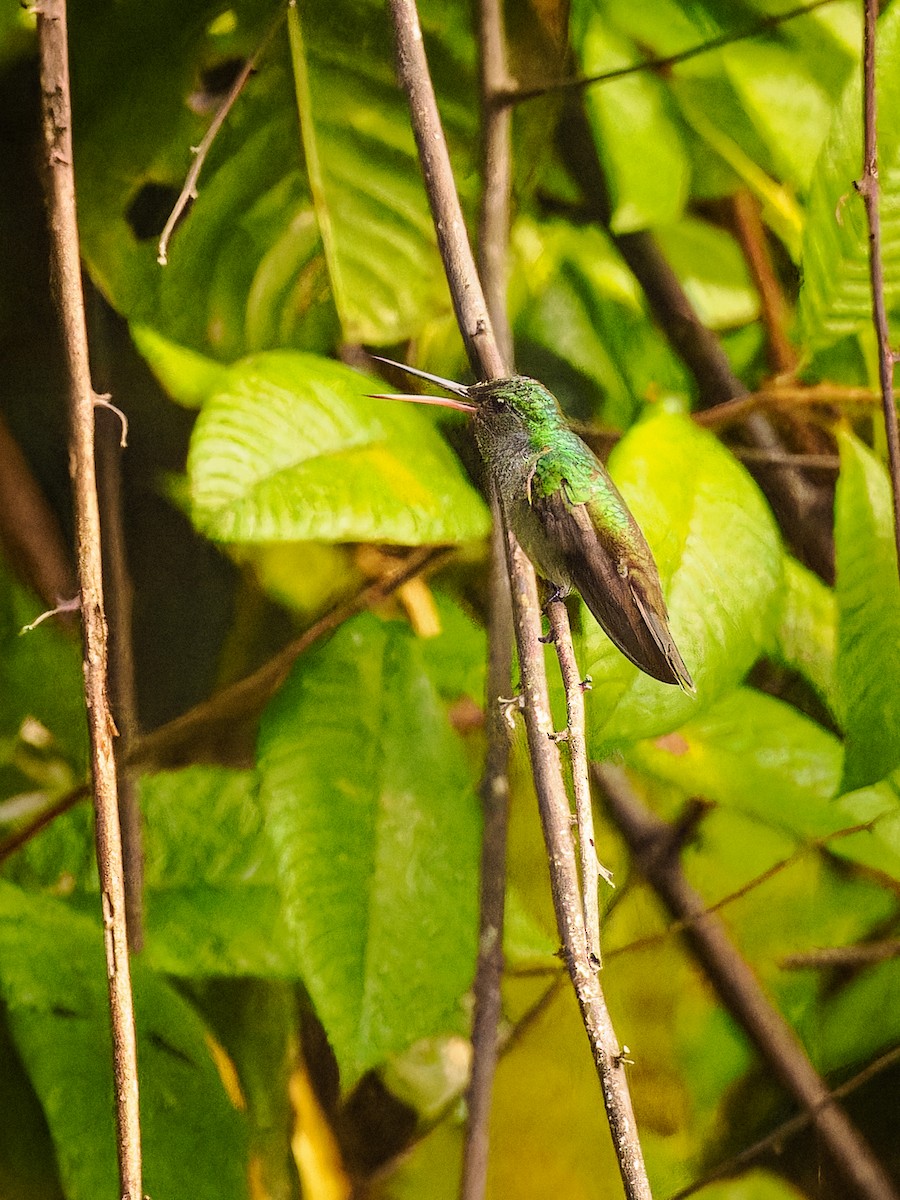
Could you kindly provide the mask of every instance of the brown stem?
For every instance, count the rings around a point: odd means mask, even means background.
[[[877,101],[875,67],[876,47],[876,26],[879,7],[878,0],[864,0],[863,113],[864,157],[862,178],[855,185],[864,202],[869,231],[869,266],[872,295],[872,317],[878,345],[879,375],[893,497],[894,535],[898,569],[900,573],[900,434],[893,390],[894,365],[895,359],[891,344],[885,302],[879,201],[880,193],[877,159]]]
[[[0,543],[10,564],[22,580],[27,583],[50,609],[74,594],[76,586],[71,561],[55,516],[40,489],[18,444],[13,437],[4,419],[0,414]]]
[[[558,928],[600,1080],[618,1161],[628,1200],[649,1200],[650,1192],[620,1052],[597,978],[588,960],[569,814],[558,749],[548,736],[552,730],[540,634],[540,614],[534,570],[503,519],[530,755],[549,860]],[[502,378],[507,370],[494,336],[469,244],[427,64],[415,0],[390,0],[401,83],[408,95],[411,118],[445,270],[461,332],[472,364],[481,378]]]
[[[91,795],[91,787],[85,783],[71,790],[39,813],[27,823],[10,835],[0,843],[0,865],[4,862],[25,844],[53,822],[58,817],[71,810],[77,804]]]
[[[143,1200],[136,1044],[126,925],[125,895],[114,748],[115,728],[107,699],[107,631],[103,600],[101,543],[94,456],[94,395],[90,374],[76,213],[65,0],[42,0],[37,17],[44,147],[46,156],[45,184],[56,291],[67,367],[70,417],[70,468],[73,482],[77,568],[81,598],[85,687],[95,811],[95,832],[103,918],[112,1032],[120,1195],[126,1200]]]
[[[844,407],[857,405],[867,407],[880,403],[880,395],[867,388],[823,383],[809,386],[779,384],[731,400],[727,400],[692,414],[694,422],[705,427],[718,428],[743,421],[748,414],[761,407],[785,408],[789,410],[795,406],[818,405]]]
[[[797,363],[797,354],[787,335],[788,314],[786,301],[774,269],[757,200],[747,189],[739,189],[732,198],[732,207],[735,229],[760,298],[762,319],[767,333],[769,364],[775,374],[781,375],[793,372]]]
[[[610,812],[628,844],[634,863],[675,918],[692,918],[683,932],[726,1008],[741,1025],[768,1066],[811,1117],[822,1142],[827,1147],[839,1171],[858,1196],[873,1200],[897,1200],[897,1193],[868,1144],[831,1095],[825,1083],[812,1066],[796,1033],[770,1002],[746,961],[732,944],[720,920],[705,911],[704,901],[687,883],[676,854],[672,854],[672,829],[642,806],[622,769],[600,764],[594,770],[607,798]]]
[[[478,264],[487,306],[502,359],[509,369],[514,363],[513,340],[507,310],[508,253],[511,187],[511,110],[498,104],[498,97],[509,85],[502,0],[478,0],[480,86],[482,119],[481,134],[481,162],[482,184],[478,240]]]
[[[505,904],[508,797],[509,731],[500,701],[511,691],[512,613],[499,502],[490,480],[492,521],[487,691],[487,750],[480,792],[484,816],[480,885],[479,951],[473,988],[472,1065],[466,1096],[466,1120],[460,1184],[460,1200],[483,1200],[487,1182],[490,1107],[499,1046],[499,1030],[502,1006],[503,939]],[[511,177],[510,110],[498,106],[493,97],[508,84],[502,0],[480,0],[477,6],[481,113],[481,154],[482,184],[478,252],[485,297],[503,362],[512,366],[513,346],[506,305],[507,263]]]
[[[611,874],[600,866],[596,850],[585,731],[584,688],[573,650],[568,612],[563,600],[558,597],[550,602],[547,608],[551,632],[558,659],[566,697],[567,721],[566,737],[572,773],[578,840],[582,904],[589,959],[598,970],[602,964],[598,889],[600,876],[611,882]]]
[[[880,941],[819,949],[791,955],[780,961],[781,969],[796,970],[817,969],[839,967],[858,967],[891,960],[900,957],[900,939],[890,939]]]

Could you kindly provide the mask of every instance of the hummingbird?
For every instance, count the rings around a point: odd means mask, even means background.
[[[539,575],[555,589],[551,599],[577,590],[595,619],[616,647],[642,672],[693,694],[693,681],[670,632],[667,611],[654,558],[642,532],[606,469],[586,443],[569,427],[556,398],[541,382],[522,374],[465,385],[374,355],[380,361],[435,384],[453,398],[385,393],[373,398],[407,400],[464,410],[471,416],[477,445],[487,468],[492,472],[508,522]]]

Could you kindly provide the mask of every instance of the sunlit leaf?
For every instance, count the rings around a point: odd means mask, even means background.
[[[254,542],[309,540],[389,542],[407,544],[454,542],[483,537],[488,529],[487,508],[429,419],[412,405],[370,399],[366,394],[382,385],[334,361],[298,353],[273,352],[248,358],[231,370],[227,386],[206,404],[194,430],[188,463],[193,519],[200,530],[217,541]]]
[[[815,688],[832,709],[837,709],[835,662],[837,613],[834,593],[814,574],[788,555],[785,559],[785,584],[783,604],[776,632],[776,656],[787,666],[800,672]]]
[[[841,721],[848,741],[843,785],[846,791],[885,778],[900,762],[900,584],[898,580],[890,486],[885,469],[851,433],[840,434],[841,467],[835,506],[838,630],[837,674]]]

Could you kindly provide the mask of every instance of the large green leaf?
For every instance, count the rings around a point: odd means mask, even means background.
[[[303,977],[349,1085],[364,1071],[423,1036],[447,1030],[474,969],[479,813],[461,751],[423,666],[419,647],[407,628],[365,615],[346,625],[329,644],[303,659],[263,717],[259,746],[261,796],[278,857],[289,918],[299,942]]]
[[[662,80],[650,72],[640,72],[585,91],[585,103],[609,186],[611,212],[610,227],[619,234],[673,222],[682,214],[690,178],[690,164],[682,142],[681,127]],[[592,3],[577,1],[572,8],[572,34],[582,75],[593,75],[641,61],[634,45],[612,32]]]
[[[332,7],[312,5],[288,10],[292,58],[307,167],[333,291],[345,341],[391,343],[413,334],[422,324],[422,314],[449,309],[449,298],[439,260],[436,239],[422,183],[405,100],[395,85],[391,39],[383,5],[367,1],[343,5],[339,21]],[[457,102],[447,115],[474,136],[474,126],[459,99],[471,85],[470,64],[456,56]],[[435,48],[429,37],[429,52],[448,53],[447,21],[441,21],[442,37]],[[458,20],[450,20],[449,31],[458,34]]]
[[[63,1187],[69,1200],[117,1195],[112,1060],[102,929],[99,922],[77,915],[55,898],[30,896],[0,880],[0,993],[7,1010],[12,1036],[43,1107],[53,1138]],[[193,1009],[168,985],[137,961],[133,965],[140,1077],[145,1189],[152,1195],[182,1196],[188,1179],[190,1195],[205,1200],[247,1196],[246,1127],[227,1095],[209,1047],[207,1033]]]
[[[847,86],[813,176],[802,257],[803,283],[800,295],[800,315],[807,338],[815,345],[827,344],[870,325],[872,318],[868,260],[868,231],[863,202],[854,192],[853,182],[861,177],[863,171],[861,88],[858,72]],[[880,201],[880,215],[887,304],[894,309],[900,300],[900,70],[900,8],[892,4],[878,23],[877,67]]]
[[[453,542],[484,537],[488,528],[487,508],[429,418],[414,406],[370,399],[366,394],[380,385],[339,363],[298,352],[271,352],[247,358],[232,369],[227,386],[205,406],[193,432],[188,463],[193,521],[202,532],[218,541],[261,542],[284,540],[373,541],[409,544]]]
[[[780,700],[741,687],[669,736],[639,743],[626,751],[628,762],[659,778],[678,785],[683,791],[713,800],[764,823],[804,838],[824,836],[855,822],[832,803],[840,782],[842,756],[841,743],[831,734]]]
[[[682,417],[662,413],[633,428],[618,445],[610,459],[610,470],[653,549],[667,597],[673,634],[697,686],[696,698],[638,672],[615,648],[590,615],[584,611],[580,662],[593,679],[593,691],[588,700],[593,753],[599,754],[616,745],[673,730],[738,683],[773,636],[782,582],[782,552],[772,514],[749,475],[715,438]]]
[[[305,6],[302,49],[295,43],[294,62],[301,82],[302,138],[287,33],[279,29],[219,134],[201,174],[196,202],[172,239],[165,268],[156,263],[156,239],[191,162],[190,147],[199,143],[222,94],[204,94],[204,76],[255,51],[276,10],[268,0],[250,0],[231,9],[231,21],[213,21],[222,7],[207,0],[164,1],[141,11],[104,0],[81,6],[73,22],[79,198],[83,245],[92,273],[120,313],[224,360],[282,344],[325,353],[343,339],[386,343],[413,335],[450,306],[402,95],[396,83],[387,11],[370,0],[338,0],[337,7]],[[451,98],[443,115],[464,176],[471,172],[475,105],[467,102],[473,53],[464,10],[425,6],[423,18],[438,85]]]
[[[900,762],[900,587],[894,543],[892,498],[886,471],[865,446],[848,431],[840,435],[841,470],[837,486],[835,514],[838,626],[837,674],[841,721],[847,738],[844,790],[858,788],[886,777]]]

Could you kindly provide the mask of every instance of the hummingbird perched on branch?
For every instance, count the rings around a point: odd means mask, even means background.
[[[455,408],[471,414],[479,452],[496,481],[507,520],[539,574],[563,596],[576,589],[597,621],[618,649],[642,671],[663,682],[693,693],[694,685],[671,634],[657,568],[646,539],[604,466],[580,437],[569,428],[556,398],[537,380],[520,375],[465,385],[374,355],[381,362],[428,381],[451,394],[452,399],[421,395],[380,395],[374,398],[408,400]]]

